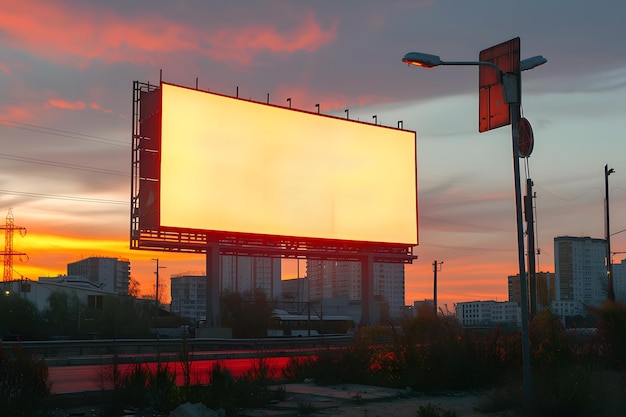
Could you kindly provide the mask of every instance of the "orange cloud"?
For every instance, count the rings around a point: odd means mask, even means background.
[[[294,52],[298,50],[315,51],[335,38],[338,21],[334,21],[329,30],[323,30],[316,21],[312,13],[307,13],[294,31],[284,34],[278,33],[275,28],[267,25],[254,25],[243,28],[225,28],[218,31],[213,37],[213,50],[232,57],[229,59],[241,59],[249,62],[248,58],[234,56],[244,51],[262,50],[266,49],[275,52]]]
[[[1,63],[0,64],[0,72],[2,72],[8,75],[11,75],[11,72],[9,68],[5,65]]]
[[[110,113],[113,111],[109,109],[105,109],[99,106],[97,103],[93,102],[91,103],[90,103],[89,107],[92,109],[106,113]]]
[[[51,106],[56,107],[61,109],[78,110],[83,110],[87,107],[86,106],[82,101],[69,102],[61,100],[50,99],[48,102]]]
[[[32,119],[35,112],[25,107],[11,106],[5,106],[0,109],[0,114],[4,120],[2,121],[3,125],[7,120],[18,121],[24,121]]]
[[[70,12],[56,3],[21,1],[11,3],[0,9],[0,17],[5,35],[0,42],[11,48],[21,48],[64,65],[72,65],[84,68],[97,59],[107,62],[123,62],[144,63],[156,60],[155,53],[159,52],[168,53],[192,51],[215,60],[246,65],[253,62],[254,56],[263,51],[270,51],[274,53],[289,53],[300,50],[313,51],[335,39],[338,21],[333,22],[328,29],[322,28],[311,11],[294,24],[294,29],[286,32],[280,32],[270,24],[244,24],[237,26],[229,23],[213,30],[202,27],[192,27],[154,15],[146,15],[141,18],[128,18],[106,11],[84,8],[73,8]]]

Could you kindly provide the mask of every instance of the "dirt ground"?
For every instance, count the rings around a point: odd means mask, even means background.
[[[487,414],[479,410],[485,403],[488,393],[451,392],[433,396],[403,390],[351,384],[331,386],[318,386],[310,384],[286,384],[285,389],[285,399],[263,407],[241,410],[237,417],[319,417],[330,416],[353,417],[418,417],[419,407],[430,407],[431,412],[421,414],[425,416],[488,417],[514,417],[513,411]],[[52,415],[60,417],[77,416],[103,416],[93,407],[82,407],[63,410],[58,409]],[[121,414],[127,417],[167,417],[169,413],[159,413],[152,410],[141,410]]]
[[[429,407],[438,409],[441,416],[446,411],[455,413],[456,417],[498,417],[513,416],[511,412],[485,414],[478,409],[484,404],[486,394],[459,392],[453,392],[435,396],[421,395],[412,392],[358,385],[343,385],[328,387],[319,387],[303,384],[295,384],[286,387],[286,400],[265,408],[252,410],[245,410],[241,415],[247,417],[284,417],[309,416],[313,417],[330,416],[357,417],[417,417],[420,407]],[[426,416],[437,415],[431,413]]]
[[[335,407],[321,408],[309,416],[332,416],[355,417],[417,417],[420,406],[425,407],[438,407],[441,413],[448,411],[454,412],[457,417],[485,417],[485,414],[475,409],[476,396],[466,396],[462,397],[424,397],[402,398],[394,399],[387,401],[379,401],[360,404],[353,404],[345,403]],[[507,414],[499,414],[504,416]]]

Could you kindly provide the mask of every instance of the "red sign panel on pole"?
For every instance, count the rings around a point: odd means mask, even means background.
[[[505,102],[502,81],[496,69],[487,65],[479,65],[479,132],[483,132],[510,124],[509,105]],[[494,46],[481,51],[479,57],[479,61],[484,62],[491,62],[500,68],[502,73],[515,73],[519,78],[520,68],[520,38],[518,37]]]

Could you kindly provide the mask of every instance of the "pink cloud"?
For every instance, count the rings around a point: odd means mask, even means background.
[[[0,9],[0,19],[5,34],[0,43],[8,47],[26,49],[31,53],[62,64],[86,68],[94,61],[146,63],[157,59],[155,53],[171,53],[191,51],[218,61],[247,65],[253,62],[254,56],[265,51],[276,53],[291,53],[299,50],[314,51],[335,39],[338,21],[333,22],[328,29],[322,28],[312,12],[302,15],[290,31],[279,32],[272,24],[242,24],[238,26],[228,22],[214,29],[189,26],[156,15],[146,16],[140,19],[127,17],[105,11],[85,8],[74,8],[70,11],[61,7],[56,3],[22,1],[9,3]]]
[[[25,121],[30,120],[33,116],[33,111],[24,107],[12,106],[5,106],[0,109],[0,114],[2,119],[13,121]]]
[[[5,65],[1,63],[0,64],[0,72],[2,72],[8,75],[11,75],[11,72],[9,68]]]
[[[86,106],[83,102],[78,100],[74,102],[70,102],[61,100],[50,99],[49,101],[48,99],[48,104],[54,107],[62,109],[77,110],[83,110],[87,107]]]
[[[92,109],[106,113],[111,113],[112,111],[113,110],[107,109],[105,109],[99,106],[97,103],[93,102],[89,104],[89,107]]]

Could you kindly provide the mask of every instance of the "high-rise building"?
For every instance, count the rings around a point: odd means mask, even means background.
[[[347,295],[350,301],[361,300],[361,264],[356,262],[313,260],[307,260],[307,277],[309,281],[310,299],[315,300],[322,298],[333,298]],[[373,294],[386,302],[389,308],[389,314],[393,317],[398,317],[403,313],[405,305],[404,264],[400,263],[374,263],[373,286]]]
[[[179,274],[181,275],[172,276],[170,281],[171,303],[170,309],[171,313],[184,317],[190,318],[195,321],[206,318],[206,275],[201,275]]]
[[[626,259],[622,259],[620,263],[612,264],[613,283],[616,300],[622,302],[626,302]]]
[[[546,272],[536,272],[536,295],[537,309],[540,310],[550,307],[552,301],[556,300],[556,278],[554,273]],[[508,291],[509,301],[521,303],[520,283],[519,274],[511,276],[508,276]],[[529,301],[530,303],[530,292],[528,292]]]
[[[128,259],[104,257],[91,257],[75,262],[67,264],[67,276],[80,276],[86,278],[89,282],[100,285],[103,291],[112,292],[119,294],[127,294],[130,277],[130,263]]]
[[[222,291],[228,290],[234,292],[242,293],[257,290],[263,291],[266,295],[268,300],[274,300],[279,298],[281,293],[281,258],[256,257],[234,256],[220,256],[221,278],[220,287]]]
[[[309,283],[308,278],[296,278],[294,279],[290,279],[282,280],[281,283],[282,291],[280,308],[291,312],[295,312],[299,313],[306,310],[309,299]]]
[[[279,258],[260,258],[237,256],[220,256],[221,275],[219,288],[220,292],[227,291],[242,293],[251,293],[255,290],[259,290],[265,293],[268,300],[277,300],[281,293],[281,264]],[[172,313],[197,320],[206,318],[206,275],[202,274],[184,273],[182,274],[172,275],[170,281],[171,305],[170,309]]]
[[[556,282],[556,300],[565,301],[575,301],[587,306],[599,306],[607,300],[607,273],[605,264],[606,250],[606,240],[597,238],[562,236],[554,238],[554,253]]]

